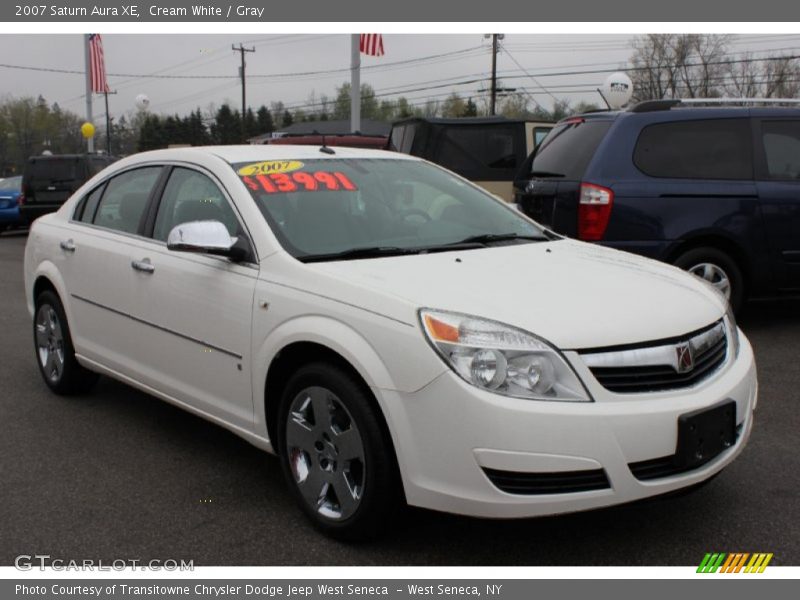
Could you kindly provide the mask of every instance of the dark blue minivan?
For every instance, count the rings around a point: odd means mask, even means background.
[[[711,99],[703,107],[685,101],[667,100],[640,103],[627,110],[589,113],[561,120],[523,166],[515,182],[515,200],[524,213],[560,233],[664,261],[683,268],[707,280],[729,298],[735,310],[746,298],[800,293],[800,108],[714,106]]]

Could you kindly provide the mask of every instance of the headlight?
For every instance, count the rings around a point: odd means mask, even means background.
[[[529,399],[559,401],[591,401],[590,396],[576,374],[563,356],[553,347],[530,333],[497,322],[462,314],[422,309],[420,315],[422,327],[431,344],[453,370],[467,382],[479,388],[509,396]]]
[[[729,304],[725,317],[727,323],[728,339],[731,347],[732,355],[734,358],[738,356],[740,345],[739,336],[739,332],[733,311]]]

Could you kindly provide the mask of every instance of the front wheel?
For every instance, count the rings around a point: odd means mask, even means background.
[[[283,393],[279,421],[281,427],[279,445],[284,475],[296,499],[315,526],[331,537],[348,540],[362,540],[378,537],[392,522],[394,516],[402,504],[402,493],[391,444],[384,433],[384,428],[367,392],[348,372],[328,364],[318,363],[300,368],[291,378]]]
[[[726,253],[715,248],[703,247],[690,250],[679,256],[673,264],[702,279],[721,293],[729,302],[735,312],[739,310],[745,297],[744,278],[741,270],[735,261]]]
[[[99,376],[79,365],[75,357],[70,332],[63,306],[58,296],[53,292],[48,290],[41,293],[36,299],[33,331],[37,362],[42,376],[49,388],[57,394],[66,395],[88,391],[94,384]]]

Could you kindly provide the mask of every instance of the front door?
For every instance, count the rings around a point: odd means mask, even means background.
[[[215,180],[202,171],[176,166],[169,174],[147,242],[142,240],[132,251],[131,262],[140,266],[133,270],[133,295],[134,317],[138,320],[135,362],[138,379],[180,401],[249,430],[253,420],[253,404],[251,386],[251,327],[255,286],[259,269],[252,262],[234,263],[225,258],[167,250],[165,241],[173,226],[192,221],[213,220],[224,223],[231,234],[242,238],[242,243],[249,243],[229,199]]]

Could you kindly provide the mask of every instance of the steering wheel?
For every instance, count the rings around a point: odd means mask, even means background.
[[[431,216],[428,213],[421,209],[411,208],[400,211],[400,215],[403,220],[407,220],[411,217],[421,217],[426,223],[432,220]]]

